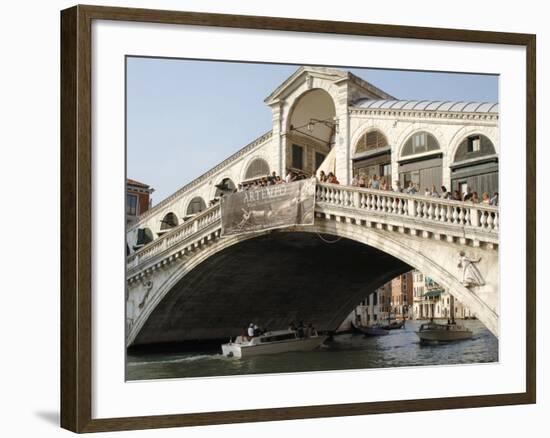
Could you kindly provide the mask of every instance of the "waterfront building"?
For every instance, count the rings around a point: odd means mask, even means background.
[[[411,271],[394,278],[391,282],[391,308],[392,316],[398,319],[404,319],[408,318],[409,310],[413,303],[413,276]]]
[[[389,281],[368,295],[364,299],[345,320],[341,327],[349,327],[349,323],[353,320],[356,325],[369,325],[374,324],[382,320],[386,320],[389,316],[389,312],[392,311],[391,300],[392,302],[392,282]]]
[[[451,316],[451,297],[450,293],[424,274],[416,270],[412,272],[413,282],[413,306],[411,316],[414,319],[422,320],[431,318],[438,319],[449,319]],[[454,301],[455,319],[462,319],[475,318],[475,314],[455,298]]]
[[[138,181],[128,178],[126,181],[126,228],[130,227],[138,222],[140,216],[149,210],[151,206],[151,195],[154,191],[154,189],[148,185]],[[153,240],[155,238],[150,231],[146,231],[146,229],[138,229],[138,234],[136,244],[131,247],[127,244],[126,250],[128,255],[136,249]],[[177,220],[176,216],[172,214],[176,222]]]
[[[413,286],[413,300],[411,317],[414,319],[424,319],[423,309],[422,302],[426,287],[425,282],[424,274],[417,270],[412,270]]]

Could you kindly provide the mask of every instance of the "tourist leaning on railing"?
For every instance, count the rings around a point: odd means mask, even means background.
[[[334,174],[335,173],[330,172],[327,177],[327,182],[333,184],[340,184],[340,183]]]
[[[443,199],[451,199],[452,197],[450,192],[448,191],[447,190],[445,186],[441,186],[441,191],[440,198]]]

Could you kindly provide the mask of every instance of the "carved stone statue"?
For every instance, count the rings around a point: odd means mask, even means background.
[[[468,287],[479,286],[483,286],[485,282],[475,263],[478,263],[481,259],[481,257],[476,260],[468,257],[464,251],[459,251],[459,260],[458,267],[462,269],[462,284]]]

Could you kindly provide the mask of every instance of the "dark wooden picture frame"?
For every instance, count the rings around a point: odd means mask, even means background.
[[[61,426],[75,432],[89,432],[265,421],[447,409],[536,403],[536,396],[536,146],[536,35],[525,34],[325,21],[265,17],[88,6],[76,6],[61,12]],[[91,264],[92,230],[91,83],[91,26],[93,20],[107,20],[275,30],[368,36],[498,44],[522,46],[526,48],[526,155],[527,159],[526,264],[526,391],[521,393],[327,405],[170,415],[92,419],[92,287]]]

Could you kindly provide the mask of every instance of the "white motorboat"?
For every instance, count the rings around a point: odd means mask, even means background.
[[[316,334],[312,336],[299,337],[297,331],[285,330],[267,332],[259,336],[253,337],[250,339],[239,336],[234,340],[222,345],[222,355],[230,357],[237,357],[237,358],[296,351],[311,351],[319,347],[328,337]]]
[[[454,318],[454,298],[451,294],[450,299],[450,309],[451,319],[445,324],[438,324],[432,321],[421,325],[418,332],[416,332],[422,343],[449,342],[469,339],[473,336],[473,332],[469,329],[461,325],[456,324]]]
[[[451,323],[445,324],[439,324],[432,322],[428,323],[422,324],[418,332],[416,332],[422,342],[448,342],[468,339],[472,337],[473,332],[464,326]]]

